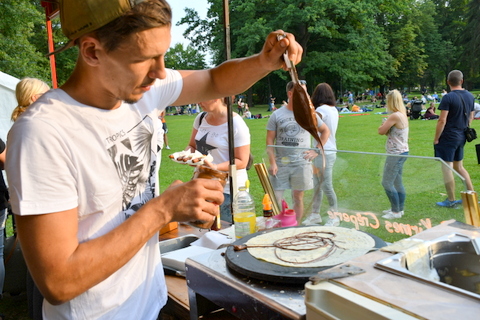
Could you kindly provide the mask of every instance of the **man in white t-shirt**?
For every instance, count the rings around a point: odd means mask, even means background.
[[[219,203],[223,201],[223,188],[217,180],[198,179],[183,183],[178,180],[157,197],[157,134],[160,129],[159,113],[168,106],[182,105],[243,92],[271,71],[285,66],[281,55],[288,49],[290,59],[298,64],[303,51],[290,33],[282,41],[276,41],[279,31],[270,33],[261,52],[248,58],[229,61],[213,69],[197,71],[178,71],[165,69],[164,57],[170,45],[171,9],[164,0],[64,0],[59,3],[62,31],[79,50],[76,66],[70,77],[60,88],[46,92],[13,126],[8,137],[7,172],[19,237],[27,264],[34,280],[44,297],[43,319],[155,319],[168,298],[158,246],[158,230],[171,221],[213,220]]]

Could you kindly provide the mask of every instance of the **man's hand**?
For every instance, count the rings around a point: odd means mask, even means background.
[[[276,175],[278,172],[278,168],[276,163],[272,163],[268,169],[268,171],[271,175],[276,176]]]
[[[170,221],[184,222],[198,220],[210,221],[218,212],[218,205],[224,202],[223,192],[223,188],[220,182],[216,180],[200,179],[194,179],[185,183],[178,181],[173,182],[156,200],[161,202],[162,208],[160,210],[171,215]]]
[[[259,53],[262,65],[269,70],[273,71],[282,68],[287,71],[287,68],[282,55],[288,50],[288,58],[296,65],[302,60],[303,48],[297,43],[293,34],[284,32],[283,30],[277,30],[269,34],[264,44],[262,51]],[[285,35],[285,37],[281,40],[276,39],[278,35]]]
[[[304,157],[303,158],[308,161],[313,161],[319,154],[314,150],[308,150],[303,152]]]

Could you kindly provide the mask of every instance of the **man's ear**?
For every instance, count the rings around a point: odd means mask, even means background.
[[[83,37],[79,40],[79,53],[82,58],[84,62],[91,66],[97,66],[99,63],[99,57],[104,49],[98,39],[92,36],[88,35]]]

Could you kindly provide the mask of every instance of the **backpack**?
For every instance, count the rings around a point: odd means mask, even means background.
[[[250,151],[248,162],[246,168],[246,170],[249,170],[253,164],[253,156],[251,152]],[[205,111],[201,113],[199,117],[199,128],[203,120],[207,113]]]

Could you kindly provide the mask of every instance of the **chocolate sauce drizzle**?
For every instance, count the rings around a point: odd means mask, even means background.
[[[272,244],[261,244],[249,245],[245,244],[233,246],[235,251],[243,250],[249,248],[268,248],[270,247],[275,248],[275,256],[282,261],[294,264],[304,264],[324,260],[330,256],[338,249],[345,249],[337,245],[336,241],[334,241],[336,234],[332,232],[316,231],[311,231],[298,234],[294,236],[283,238],[276,241]],[[279,254],[280,250],[301,251],[307,251],[314,250],[327,247],[327,251],[323,254],[311,260],[301,262],[288,260],[280,257]]]

